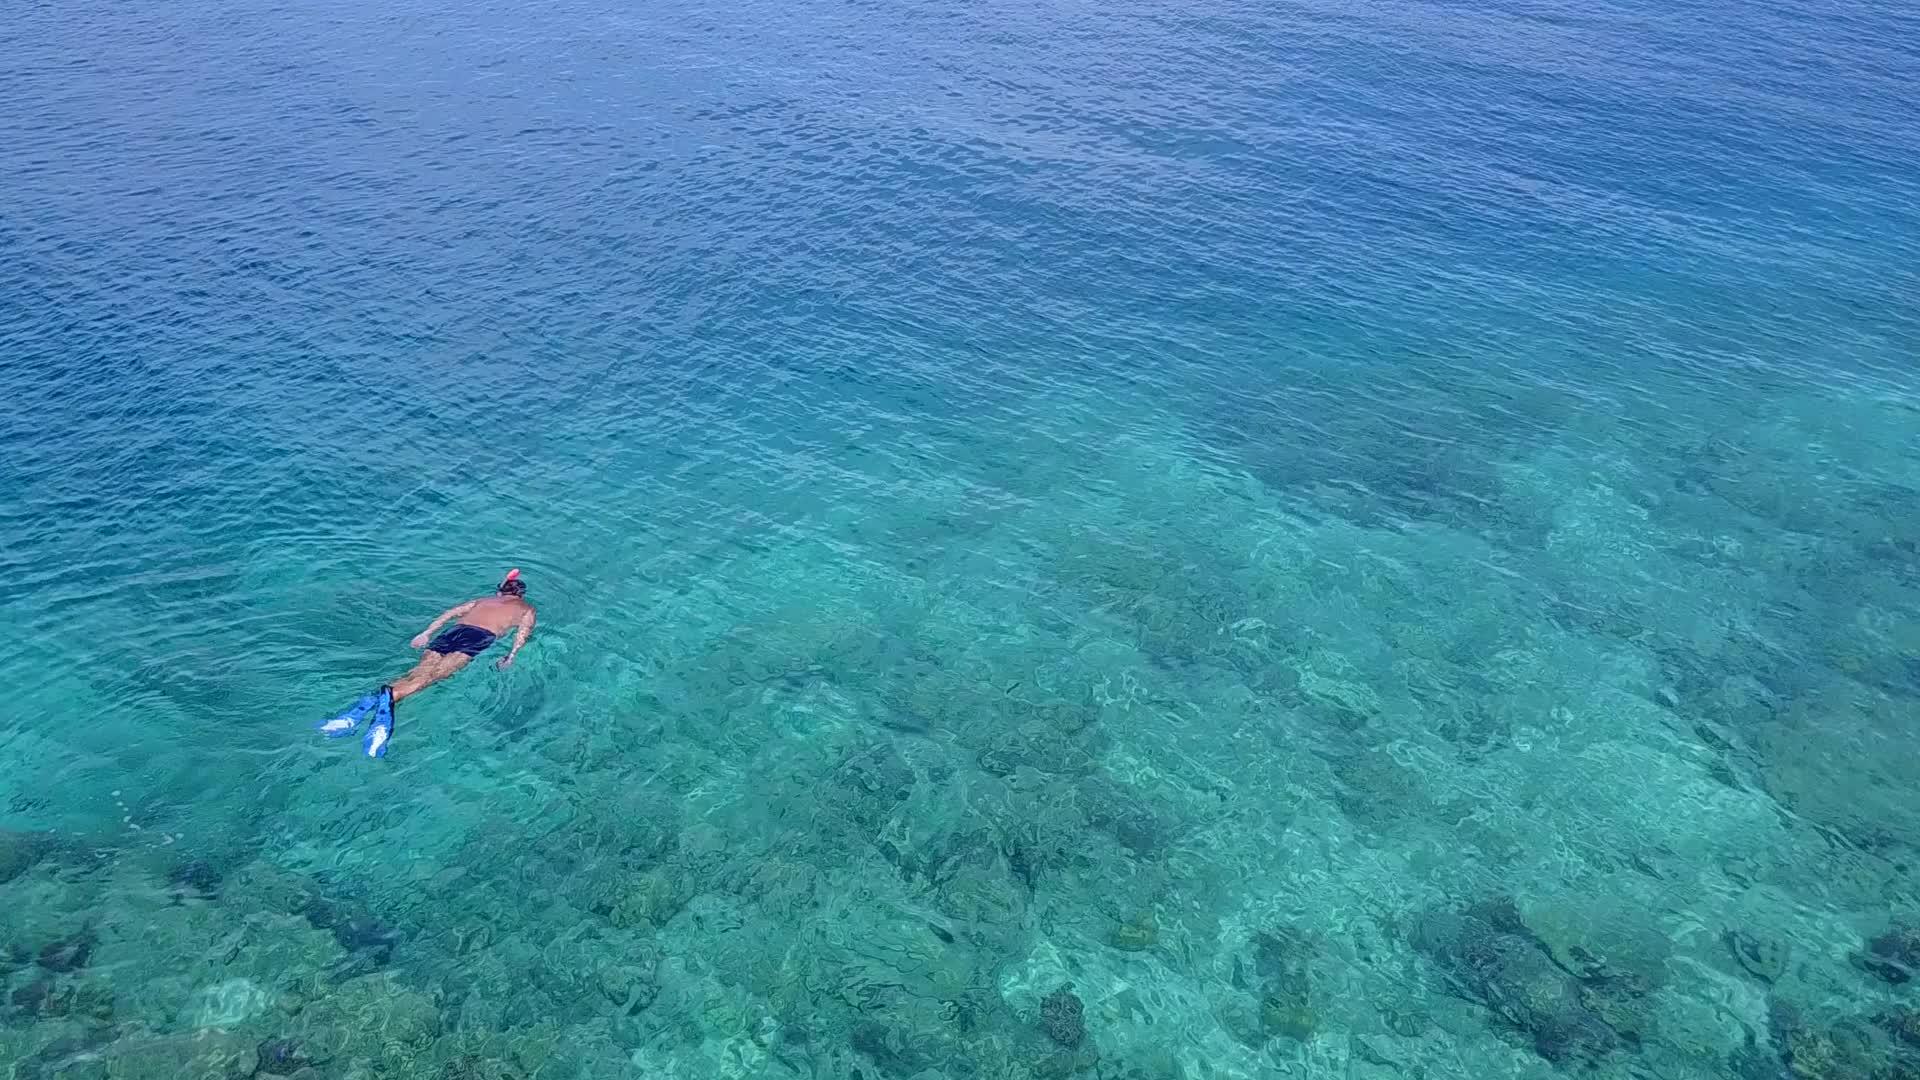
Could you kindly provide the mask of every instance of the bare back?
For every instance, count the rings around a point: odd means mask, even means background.
[[[484,629],[498,636],[519,623],[524,615],[532,614],[533,608],[526,601],[518,597],[502,595],[490,595],[472,601],[473,606],[458,617],[461,623]]]

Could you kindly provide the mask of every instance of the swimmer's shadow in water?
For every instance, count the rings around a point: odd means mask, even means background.
[[[331,981],[340,982],[376,972],[391,963],[395,949],[404,941],[404,934],[380,920],[363,906],[352,901],[338,900],[313,893],[304,898],[297,912],[317,929],[328,931],[349,956],[330,971]]]

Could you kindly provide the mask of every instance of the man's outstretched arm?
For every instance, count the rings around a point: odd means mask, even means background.
[[[516,638],[508,654],[498,662],[497,667],[502,670],[508,668],[513,662],[517,654],[529,639],[536,622],[535,612],[531,607],[519,618]]]
[[[440,615],[423,631],[410,642],[412,648],[419,649],[425,648],[436,631],[447,622],[471,611],[476,605],[477,601],[471,600],[448,609]]]

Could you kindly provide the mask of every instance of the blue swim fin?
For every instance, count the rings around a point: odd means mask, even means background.
[[[329,738],[336,738],[354,734],[358,729],[361,722],[373,711],[379,700],[379,692],[366,694],[338,716],[319,723],[316,727],[317,731]]]
[[[371,758],[379,758],[384,756],[393,731],[394,717],[394,705],[391,686],[381,688],[369,727],[363,743],[364,753]]]

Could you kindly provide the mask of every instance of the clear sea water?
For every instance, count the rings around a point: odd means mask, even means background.
[[[0,677],[0,1074],[27,1078],[816,1078],[1888,1078],[1920,1074],[1909,965],[1920,960],[1920,43],[1920,11],[1866,0],[1496,0],[688,4],[21,0],[0,21],[0,559],[8,642]],[[514,670],[473,669],[403,705],[388,759],[314,737],[311,724],[410,665],[412,634],[519,565],[541,625]]]

